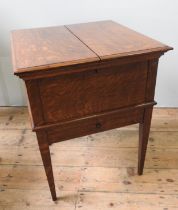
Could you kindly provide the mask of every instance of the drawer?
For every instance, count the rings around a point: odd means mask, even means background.
[[[147,75],[147,62],[139,62],[137,63],[129,64],[121,66],[109,68],[98,69],[85,72],[63,75],[53,78],[46,78],[39,80],[39,85],[43,111],[46,124],[47,123],[58,122],[62,122],[74,119],[92,115],[133,105],[144,103],[145,99],[145,95]]]
[[[50,144],[53,143],[78,137],[100,132],[111,129],[117,128],[128,125],[138,123],[142,121],[143,113],[144,108],[140,108],[134,109],[134,108],[129,110],[123,111],[114,111],[105,113],[101,115],[75,120],[59,125],[58,126],[46,129],[47,134],[48,138]]]

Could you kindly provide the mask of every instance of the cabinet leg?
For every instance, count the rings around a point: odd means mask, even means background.
[[[43,163],[47,178],[53,201],[57,200],[55,187],[53,173],[51,161],[51,159],[49,147],[47,140],[47,137],[45,131],[39,131],[35,134],[37,134],[37,137],[40,151]]]
[[[143,116],[143,120],[139,125],[139,143],[138,160],[138,174],[141,175],[143,174],[143,171],[145,159],[147,147],[149,135],[151,122],[152,114],[153,107],[149,107],[151,108],[145,108]]]

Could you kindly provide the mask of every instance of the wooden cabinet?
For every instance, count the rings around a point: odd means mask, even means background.
[[[129,29],[112,21],[97,22],[55,27],[19,30],[12,32],[12,52],[14,69],[14,73],[25,81],[29,104],[29,111],[32,123],[32,128],[36,133],[42,158],[53,200],[56,200],[56,196],[49,147],[50,144],[77,137],[120,127],[136,123],[140,123],[138,173],[142,175],[152,113],[152,109],[154,104],[154,94],[158,61],[160,56],[172,48]]]

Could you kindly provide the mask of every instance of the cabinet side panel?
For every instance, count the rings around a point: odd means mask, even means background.
[[[157,75],[157,71],[158,63],[159,59],[151,59],[153,60],[149,60],[148,63],[148,72],[147,79],[146,94],[146,102],[149,102],[154,100],[155,91],[156,79]]]
[[[27,80],[26,82],[25,80],[27,94],[28,98],[28,108],[32,123],[32,127],[38,126],[44,124],[44,119],[41,104],[41,98],[39,92],[38,80]]]

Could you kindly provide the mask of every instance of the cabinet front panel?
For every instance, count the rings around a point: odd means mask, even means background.
[[[118,128],[124,126],[141,122],[141,121],[143,114],[144,109],[142,108],[135,108],[137,109],[133,109],[120,112],[114,111],[114,113],[107,113],[98,117],[94,116],[88,119],[86,118],[79,120],[76,122],[71,122],[65,125],[66,124],[64,124],[48,129],[47,130],[48,139],[50,143],[53,143],[78,137],[100,132],[105,131],[111,129]]]
[[[96,114],[105,112],[106,111],[113,110],[138,104],[144,103],[145,99],[145,95],[147,75],[147,62],[141,62],[116,67],[100,69],[93,70],[85,72],[69,74],[53,78],[46,78],[39,81],[39,85],[42,104],[42,108],[44,113],[45,123],[53,122],[66,121],[72,119],[83,117]]]

